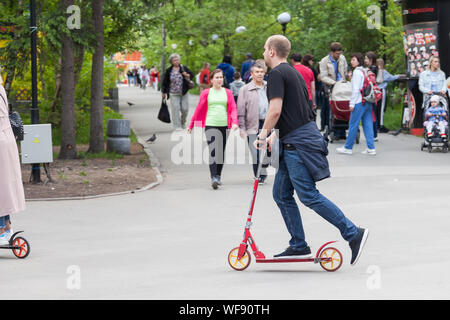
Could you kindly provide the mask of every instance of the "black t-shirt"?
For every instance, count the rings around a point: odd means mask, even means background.
[[[300,73],[287,63],[281,63],[269,72],[267,83],[267,94],[269,102],[274,98],[283,98],[282,111],[279,119],[275,127],[279,132],[280,138],[303,125],[314,120],[313,114],[308,102],[309,98],[307,87],[305,82]]]

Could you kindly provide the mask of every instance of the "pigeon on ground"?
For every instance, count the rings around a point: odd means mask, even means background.
[[[156,136],[154,133],[153,136],[148,139],[147,142],[154,142],[156,140]]]
[[[127,101],[127,103],[129,106],[133,106],[135,104]]]

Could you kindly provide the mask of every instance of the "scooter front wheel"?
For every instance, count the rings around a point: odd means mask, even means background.
[[[23,259],[27,257],[29,255],[30,251],[30,246],[28,242],[25,238],[21,237],[16,237],[12,242],[12,250],[14,255],[18,258]]]
[[[250,264],[251,260],[251,257],[247,249],[241,259],[238,259],[239,247],[236,247],[231,250],[228,255],[228,262],[229,264],[234,270],[241,271],[245,270]]]
[[[329,272],[333,272],[337,270],[341,267],[343,260],[342,255],[339,250],[333,247],[326,247],[328,248],[323,249],[320,254],[319,256],[320,260],[320,264],[323,269]]]

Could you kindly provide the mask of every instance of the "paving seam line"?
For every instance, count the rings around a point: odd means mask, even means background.
[[[146,143],[143,139],[137,136],[138,142],[143,146],[145,151],[149,157],[151,164],[152,169],[156,172],[157,181],[150,184],[140,189],[132,190],[121,192],[105,194],[86,196],[55,198],[30,199],[26,199],[26,202],[49,201],[79,200],[85,200],[106,197],[121,195],[130,194],[141,192],[149,190],[159,185],[163,182],[163,177],[159,169],[160,163],[157,157],[153,153],[149,147],[145,147]],[[155,163],[155,165],[152,164]]]

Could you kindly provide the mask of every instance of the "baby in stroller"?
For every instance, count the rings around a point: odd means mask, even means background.
[[[448,105],[447,101],[445,97],[441,95],[433,95],[428,99],[424,103],[425,108],[424,115],[424,133],[425,141],[422,146],[422,151],[424,147],[428,146],[428,149],[431,153],[432,147],[441,147],[445,153],[448,151]]]

